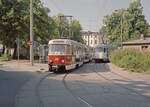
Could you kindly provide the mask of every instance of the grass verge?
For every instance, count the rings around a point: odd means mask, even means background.
[[[4,54],[0,57],[0,61],[10,61],[11,59],[10,55],[6,54]]]
[[[147,74],[150,70],[150,56],[149,52],[141,52],[135,49],[125,49],[123,50],[118,50],[113,52],[110,57],[110,61],[114,64],[122,68],[128,69],[129,70],[133,72],[147,72]]]

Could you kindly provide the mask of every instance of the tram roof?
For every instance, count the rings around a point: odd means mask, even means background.
[[[53,39],[55,40],[50,40],[48,44],[69,44],[72,45],[70,44],[76,45],[80,45],[82,44],[73,40],[67,39]]]
[[[99,47],[104,48],[108,48],[112,49],[117,48],[119,47],[115,46],[104,44],[101,44],[97,45],[93,48],[98,48]]]

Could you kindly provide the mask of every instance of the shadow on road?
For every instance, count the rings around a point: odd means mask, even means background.
[[[32,78],[36,76],[36,73],[30,72],[20,72],[16,71],[18,72],[12,71],[0,70],[0,107],[14,107],[14,105],[15,97],[19,90],[24,84],[26,82]]]

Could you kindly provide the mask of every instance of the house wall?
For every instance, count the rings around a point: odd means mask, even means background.
[[[89,32],[91,33],[87,32],[84,32],[82,36],[83,39],[87,46],[88,44],[88,37],[89,39],[89,46],[94,47],[94,46],[100,44],[104,44],[102,43],[103,41],[102,40],[103,34],[101,34],[97,32]],[[106,38],[103,38],[105,43],[106,43]]]
[[[150,51],[150,45],[126,45],[128,46],[123,46],[123,49],[126,49],[129,48],[127,49],[132,48],[137,49],[141,51]],[[147,48],[142,48],[143,46],[147,46]]]

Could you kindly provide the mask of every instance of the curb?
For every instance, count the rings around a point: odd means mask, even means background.
[[[121,68],[115,65],[116,64],[109,63],[109,65],[108,63],[106,67],[111,71],[116,70],[118,71],[129,72],[128,70],[125,70],[125,68]]]

